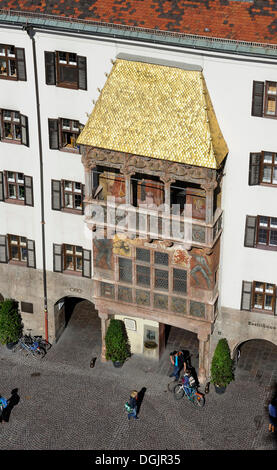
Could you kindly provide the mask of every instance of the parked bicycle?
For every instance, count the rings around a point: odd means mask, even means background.
[[[204,407],[205,403],[205,398],[203,394],[199,392],[198,392],[197,388],[191,388],[185,387],[183,383],[178,383],[174,388],[174,397],[177,401],[178,400],[182,399],[185,395],[196,407]]]
[[[52,344],[50,343],[40,335],[37,335],[33,336],[29,333],[30,334],[24,336],[27,336],[34,341],[39,343],[39,345],[45,349],[47,351],[51,348]],[[27,329],[27,331],[32,331],[31,329]]]
[[[21,338],[20,338],[18,342],[13,349],[13,352],[20,351],[24,350],[27,354],[30,354],[35,357],[38,358],[38,357],[42,358],[46,355],[46,350],[36,341],[34,341],[32,337],[28,335],[25,335]]]

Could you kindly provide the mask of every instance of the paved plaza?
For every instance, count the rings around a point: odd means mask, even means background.
[[[262,355],[252,342],[252,349],[244,354],[236,370],[236,380],[230,384],[224,395],[217,395],[212,386],[206,397],[206,407],[197,410],[186,398],[177,403],[167,388],[171,369],[167,353],[176,348],[188,349],[192,354],[192,365],[197,369],[197,339],[195,335],[174,329],[169,334],[166,351],[158,363],[138,356],[132,356],[121,369],[114,368],[112,363],[100,363],[100,321],[89,303],[85,301],[77,304],[67,327],[59,340],[42,360],[24,356],[22,352],[13,353],[0,346],[0,393],[8,399],[12,389],[18,388],[19,402],[13,409],[8,423],[0,424],[1,434],[0,449],[57,450],[65,449],[70,450],[187,450],[277,450],[276,436],[268,433],[268,419],[265,405],[268,399],[271,388],[277,381],[277,372],[272,365],[276,364],[276,351],[270,348]],[[138,421],[128,421],[123,406],[133,388],[144,393]],[[90,359],[97,355],[95,367],[90,369]]]

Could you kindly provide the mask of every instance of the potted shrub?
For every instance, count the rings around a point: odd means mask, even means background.
[[[130,356],[130,348],[124,322],[120,320],[115,319],[111,319],[108,327],[105,339],[106,347],[106,359],[112,361],[115,367],[121,367],[126,359]]]
[[[0,303],[0,344],[6,344],[9,349],[15,344],[17,343],[22,334],[22,330],[23,328],[21,316],[18,310],[18,304],[15,300],[11,299],[7,299]]]
[[[231,358],[229,345],[226,339],[222,337],[219,341],[215,349],[211,365],[211,381],[214,385],[217,393],[224,393],[227,385],[234,379],[233,368],[233,362]]]

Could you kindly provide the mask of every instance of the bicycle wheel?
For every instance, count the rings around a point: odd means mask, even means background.
[[[43,358],[45,356],[46,352],[44,348],[40,347],[37,349],[32,351],[33,356],[36,358]]]
[[[195,406],[198,407],[204,407],[205,403],[205,399],[204,396],[199,393],[196,393],[193,397],[192,401]]]
[[[177,400],[181,400],[179,399],[183,398],[184,394],[183,386],[182,384],[178,384],[174,387],[173,394],[174,392],[174,398]]]

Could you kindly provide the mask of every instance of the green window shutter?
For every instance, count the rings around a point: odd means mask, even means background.
[[[261,157],[261,153],[250,153],[249,166],[249,179],[248,184],[252,186],[253,185],[259,185],[260,183],[260,171]]]
[[[56,180],[52,180],[51,182],[52,206],[52,210],[56,210],[60,211],[62,207],[61,190],[61,181]]]
[[[49,135],[49,145],[50,149],[59,149],[59,132],[58,119],[48,119]]]
[[[87,278],[91,278],[91,251],[89,250],[83,249],[83,261],[82,272],[82,276]]]
[[[62,245],[54,244],[53,245],[53,271],[56,272],[62,272],[63,270],[63,262],[62,249]]]
[[[33,178],[30,176],[26,176],[25,174],[24,179],[25,192],[24,196],[25,200],[25,205],[29,206],[33,206]]]
[[[4,235],[0,235],[0,263],[7,263],[8,261],[7,241],[7,237]]]
[[[25,52],[23,48],[15,48],[15,52],[17,60],[17,76],[18,80],[23,81],[27,81],[26,72]]]
[[[263,110],[264,90],[264,82],[257,81],[253,81],[252,105],[251,115],[253,116],[262,117],[263,115]]]
[[[247,281],[243,281],[242,283],[242,287],[241,306],[241,310],[245,310],[250,311],[252,306],[252,283]]]
[[[246,216],[245,234],[244,245],[246,247],[253,247],[255,246],[256,234],[256,217],[254,216]]]
[[[78,71],[78,88],[82,90],[87,90],[87,74],[86,57],[78,56],[77,55]]]
[[[56,54],[55,52],[51,52],[45,51],[45,76],[46,84],[49,85],[56,85],[56,66],[55,64]]]
[[[4,201],[4,173],[2,172],[0,172],[0,201]]]
[[[35,241],[33,240],[29,240],[28,238],[27,243],[27,266],[31,268],[36,268],[36,264],[35,249]]]

